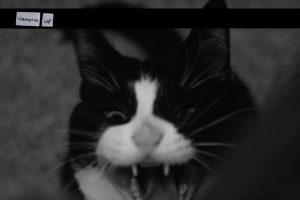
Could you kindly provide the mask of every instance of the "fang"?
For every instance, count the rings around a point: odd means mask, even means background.
[[[168,176],[169,172],[169,165],[164,165],[164,175],[167,176]]]
[[[138,166],[134,165],[132,167],[132,172],[135,177],[139,174],[138,173],[137,167]]]

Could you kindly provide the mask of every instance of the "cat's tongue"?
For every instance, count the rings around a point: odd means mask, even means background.
[[[145,187],[145,191],[144,196],[143,194],[145,200],[173,200],[178,198],[178,194],[177,189],[175,178],[173,175],[164,176],[161,172],[159,173],[157,169],[151,168],[145,170],[146,172],[145,174],[146,178],[145,180],[147,180],[144,187]]]

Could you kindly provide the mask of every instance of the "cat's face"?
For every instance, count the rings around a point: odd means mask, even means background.
[[[96,185],[92,180],[103,172],[114,178],[109,178],[115,182],[124,182],[129,184],[132,176],[138,181],[139,191],[145,199],[159,199],[160,194],[164,193],[163,199],[176,199],[181,191],[185,189],[190,193],[199,185],[205,174],[214,172],[218,163],[223,160],[222,153],[230,147],[238,126],[244,119],[245,114],[253,107],[252,100],[247,89],[235,75],[229,65],[230,56],[229,45],[229,34],[227,29],[194,29],[190,34],[179,54],[160,60],[141,61],[137,59],[123,56],[116,51],[97,30],[83,30],[75,33],[75,45],[77,52],[82,81],[81,88],[81,101],[75,108],[70,121],[70,154],[77,173],[77,179],[86,197],[90,196],[97,197],[94,193],[87,195],[91,190],[89,185]],[[90,176],[87,169],[92,170]]]
[[[192,176],[187,174],[187,166],[195,166],[199,169],[196,180],[203,173],[214,171],[214,163],[221,160],[220,150],[231,145],[230,140],[237,126],[248,109],[252,107],[252,101],[245,86],[236,78],[229,65],[229,55],[228,34],[227,30],[217,29],[193,30],[190,35],[180,54],[174,58],[161,61],[147,61],[143,62],[136,59],[122,56],[118,53],[95,31],[80,31],[77,40],[77,49],[82,80],[81,93],[81,102],[75,109],[71,119],[70,142],[70,149],[75,164],[78,169],[83,169],[89,166],[103,167],[108,166],[117,169],[123,169],[134,176],[140,177],[144,190],[146,192],[151,181],[157,185],[164,180],[160,178],[152,181],[148,174],[154,169],[163,177],[174,176],[174,184],[177,188],[183,176]],[[148,182],[144,179],[148,176]]]

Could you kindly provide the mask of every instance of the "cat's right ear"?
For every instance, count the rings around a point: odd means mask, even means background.
[[[72,34],[72,38],[74,42],[78,62],[80,71],[80,74],[82,78],[83,83],[86,82],[96,81],[101,82],[105,82],[114,70],[113,69],[116,64],[115,63],[118,59],[122,58],[122,55],[118,53],[104,37],[100,31],[89,29],[91,30],[75,30]]]

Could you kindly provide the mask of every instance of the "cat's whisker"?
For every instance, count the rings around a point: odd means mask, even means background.
[[[184,165],[188,168],[190,169],[188,170],[193,170],[191,171],[195,170],[192,166],[191,161],[188,162]],[[192,160],[193,160],[193,159],[192,158]]]
[[[224,121],[230,119],[230,118],[235,116],[239,114],[244,112],[251,111],[254,109],[252,108],[244,108],[246,109],[241,109],[230,113],[211,122],[189,133],[189,136],[192,136],[196,134],[197,133],[199,133],[207,129]]]
[[[207,111],[217,104],[223,97],[223,95],[220,96],[213,101],[207,106],[196,116],[190,121],[189,122],[187,125],[187,126],[191,126],[193,124],[200,118],[205,114],[207,113]]]
[[[83,136],[80,138],[84,138],[83,137],[87,139],[91,139],[97,141],[99,137],[95,135],[95,136],[87,134],[77,133],[69,133],[75,137],[76,134],[78,137]]]
[[[83,78],[83,80],[87,80],[87,83],[91,84],[95,84],[99,85],[103,88],[104,88],[109,91],[112,92],[113,92],[113,90],[104,84],[104,83],[97,79],[89,77],[90,78]]]
[[[68,162],[73,161],[80,158],[84,158],[90,156],[95,156],[95,152],[89,152],[91,153],[86,153],[82,155],[76,156],[68,160],[70,161]]]
[[[216,154],[206,151],[197,149],[198,150],[195,150],[197,153],[211,157],[225,162],[227,163],[231,163],[229,160],[222,157]]]
[[[71,148],[69,149],[78,150],[90,150],[95,149],[93,147],[89,147],[79,146],[74,146],[76,147],[73,146],[68,148]]]
[[[73,183],[74,184],[76,182],[76,178],[74,176],[73,178],[70,182],[70,183],[67,184],[62,190],[59,195],[59,198],[60,196],[63,200],[64,198],[64,196],[71,187]],[[89,165],[92,166],[97,163],[97,160],[94,161]]]
[[[188,71],[187,67],[189,63],[188,60],[188,52],[186,48],[184,48],[185,56],[186,60],[185,58],[185,63],[183,76],[180,84],[181,87],[185,87],[184,86],[189,76],[190,75],[186,73],[188,73],[187,69]]]
[[[62,189],[59,193],[58,195],[60,198],[58,199],[64,199],[65,197],[63,196],[65,196],[67,192],[76,181],[75,177],[69,182],[71,183],[69,183],[64,187]]]
[[[117,88],[121,88],[113,74],[113,72],[109,69],[111,68],[109,68],[99,59],[95,56],[94,56],[99,65],[107,72],[108,76],[109,75],[116,86]]]
[[[179,110],[180,106],[178,105],[172,110],[172,114],[177,114],[175,113]]]
[[[98,136],[86,133],[71,132],[68,132],[73,135],[85,136],[92,139],[97,139],[98,137]]]
[[[95,143],[86,143],[82,142],[84,143],[71,143],[67,146],[71,149],[96,149],[97,145],[96,141]]]
[[[194,70],[195,65],[194,63],[190,70],[188,70],[185,76],[186,76],[185,80],[182,85],[182,87],[185,87],[186,85],[186,83],[189,79],[191,75]]]
[[[84,150],[91,149],[95,149],[96,148],[96,144],[92,145],[85,145],[75,144],[71,144],[67,146],[71,149],[86,149]]]
[[[96,132],[91,131],[87,131],[76,129],[70,129],[69,132],[74,133],[78,133],[89,134],[93,134]]]
[[[57,133],[61,134],[66,133],[68,132],[68,128],[67,127],[65,128],[57,128],[53,129],[43,130],[43,133]]]
[[[195,79],[191,81],[188,85],[188,88],[192,87],[190,86],[192,85],[207,72],[212,68],[213,64],[208,67],[206,68],[208,69],[206,69],[197,75]]]
[[[93,152],[91,153],[87,153],[79,156],[73,157],[75,158],[68,159],[64,161],[59,163],[56,165],[52,167],[46,172],[44,176],[47,177],[55,171],[59,169],[68,163],[73,162],[75,159],[82,158],[89,156],[95,155],[95,153]]]
[[[199,81],[193,84],[191,83],[189,87],[191,90],[201,85],[207,81],[208,81],[221,75],[225,72],[223,71],[219,71],[221,72],[218,72],[203,79],[202,79]]]
[[[180,117],[180,112],[179,112],[174,115],[176,120],[177,119]]]
[[[216,174],[216,171],[212,168],[206,163],[198,156],[199,157],[194,156],[193,159],[194,160],[206,169],[213,174]]]
[[[95,145],[89,144],[70,144],[67,146],[72,148],[75,147],[73,148],[78,147],[87,148],[90,147],[88,148],[93,148],[97,145],[93,144]]]
[[[188,74],[184,74],[184,78],[181,85],[183,87],[190,77],[197,63],[197,62],[199,55],[199,50],[205,47],[205,44],[200,44],[198,47],[197,52],[198,50],[197,56],[198,57],[194,59],[195,61],[188,72],[186,73]],[[197,76],[192,82],[195,82],[193,81],[197,80],[213,67],[216,62],[216,61],[208,67],[198,75]],[[188,58],[188,54],[187,50],[184,50],[187,52],[185,53],[187,60]],[[189,86],[191,84],[190,82]]]
[[[88,165],[89,166],[93,167],[95,165],[99,162],[98,161],[97,159],[95,160]]]
[[[201,48],[203,48],[204,45],[202,44],[200,44],[197,49],[196,51],[197,51],[196,55],[198,56],[194,59],[194,62],[189,71],[187,75],[187,79],[186,77],[185,82],[187,82],[191,75],[194,70],[195,66],[197,65],[197,61],[199,57],[199,52]],[[200,77],[208,71],[210,67],[207,68],[207,69],[202,72],[198,75]],[[186,54],[186,55],[188,55],[188,51]],[[187,60],[188,58],[188,56],[187,56]]]
[[[79,114],[85,118],[86,119],[93,123],[94,125],[98,125],[100,123],[96,122],[93,118],[90,118],[92,117],[88,115],[81,110],[80,111],[78,114]]]
[[[71,134],[78,135],[87,136],[91,138],[98,138],[98,133],[97,135],[98,131],[93,132],[89,132],[77,130],[70,130],[69,133]]]
[[[65,197],[64,196],[68,190],[69,190],[72,185],[73,184],[77,181],[76,180],[74,177],[73,179],[67,186],[66,185],[62,191],[61,191],[59,196],[61,197]],[[110,164],[107,160],[106,163],[103,164],[100,168],[100,172],[103,171],[105,171],[109,165]],[[92,166],[98,162],[98,160],[93,161],[90,165],[91,166]],[[103,178],[104,173],[103,172],[101,178]]]
[[[74,145],[89,146],[95,146],[96,145],[96,141],[95,143],[91,142],[70,142],[69,145]]]
[[[178,119],[179,118],[181,113],[180,110],[180,106],[176,106],[172,113],[172,115],[176,118],[174,119]]]
[[[105,163],[110,161],[104,157],[100,156],[98,156],[97,159],[99,163],[103,163],[102,162]],[[105,162],[103,162],[103,161],[104,161]]]
[[[100,173],[103,172],[102,175],[101,177],[100,175],[100,179],[102,179],[105,174],[106,170],[107,170],[111,163],[110,162],[106,160],[99,168],[99,171]]]
[[[238,144],[227,143],[211,142],[202,142],[198,143],[192,144],[197,147],[214,147],[218,146],[225,147],[236,148],[240,145]]]
[[[92,77],[86,78],[88,77],[84,77],[83,79],[82,77],[82,80],[86,80],[86,83],[92,85],[98,85],[103,88],[110,92],[113,92],[113,89],[112,89],[108,86],[102,82],[98,79]]]
[[[185,118],[180,125],[180,127],[185,127],[186,125],[186,124],[190,118],[193,114],[193,112],[190,112]]]
[[[96,78],[98,78],[95,80],[99,79],[99,81],[103,83],[105,86],[106,84],[106,88],[109,88],[110,91],[114,91],[114,87],[104,78],[100,75],[94,72],[84,68],[82,69],[81,70],[87,73]]]
[[[96,78],[100,81],[101,81],[106,84],[109,88],[113,89],[114,88],[111,84],[111,83],[98,73],[95,72],[88,69],[87,67],[88,67],[91,65],[86,64],[86,66],[85,64],[86,68],[80,69],[83,71]]]

